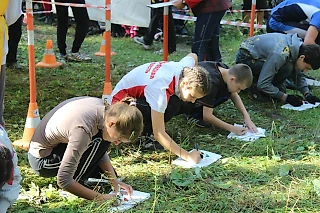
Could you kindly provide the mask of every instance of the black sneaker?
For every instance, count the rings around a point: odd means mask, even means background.
[[[206,122],[201,119],[195,118],[189,115],[184,115],[185,118],[188,122],[189,123],[196,125],[198,127],[203,128],[207,128],[212,127],[212,125]]]

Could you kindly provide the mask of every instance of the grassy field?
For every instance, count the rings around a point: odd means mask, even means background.
[[[167,130],[174,140],[187,150],[192,149],[195,140],[201,149],[210,151],[223,155],[222,159],[208,167],[201,169],[183,169],[170,165],[171,160],[177,158],[167,152],[145,152],[131,145],[110,148],[112,162],[120,177],[136,189],[151,193],[150,199],[136,206],[131,212],[250,212],[320,212],[320,167],[319,126],[320,108],[299,112],[280,109],[281,103],[257,103],[247,98],[246,94],[240,93],[248,111],[256,125],[267,130],[267,137],[250,143],[227,139],[228,132],[220,129],[202,129],[189,124],[181,117],[174,118],[167,125]],[[104,79],[104,59],[92,55],[100,49],[101,34],[85,38],[81,51],[93,57],[93,63],[69,63],[62,69],[36,69],[37,89],[37,101],[41,118],[51,109],[62,101],[71,97],[87,95],[101,97]],[[28,164],[26,151],[18,150],[19,164],[23,177],[21,193],[25,199],[18,200],[9,211],[22,213],[35,212],[107,212],[110,203],[95,203],[74,197],[64,198],[58,188],[55,178],[42,178],[34,174]],[[19,60],[22,70],[7,70],[7,78],[5,104],[5,117],[7,130],[11,140],[14,141],[22,137],[29,101],[27,36],[25,28],[19,48]],[[155,43],[152,50],[147,51],[128,38],[112,38],[112,46],[117,55],[112,57],[112,80],[113,86],[125,74],[133,68],[146,62],[162,60],[162,56],[153,53],[161,48],[161,43]],[[222,26],[220,45],[224,63],[232,66],[237,47],[247,37],[241,34],[240,28],[229,26]],[[55,27],[36,22],[35,39],[36,61],[41,61],[47,39],[52,39],[56,48]],[[217,117],[231,123],[242,123],[242,117],[230,101],[213,110]],[[188,42],[191,38],[178,38],[177,52],[169,56],[169,60],[177,61],[190,52],[191,46]],[[70,48],[74,31],[73,26],[68,32],[68,43]],[[319,71],[311,71],[308,75],[320,78]],[[313,87],[313,94],[320,96],[319,88]]]

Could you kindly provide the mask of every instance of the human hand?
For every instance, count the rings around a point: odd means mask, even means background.
[[[182,3],[182,0],[175,0],[177,1],[173,2],[173,6],[177,8],[178,9],[183,9],[185,5]]]
[[[246,128],[247,127],[251,132],[256,133],[258,132],[257,128],[253,122],[252,122],[250,118],[248,118],[244,120],[244,124]]]
[[[131,185],[126,184],[122,182],[119,182],[120,186],[120,188],[125,189],[123,190],[127,190],[126,191],[129,196],[132,196],[133,192],[133,189]],[[117,187],[115,187],[116,191],[117,193]]]
[[[195,150],[193,150],[189,153],[187,161],[192,163],[195,164],[199,163],[201,160],[201,152],[197,150],[193,149]]]
[[[310,93],[306,93],[305,97],[308,102],[314,105],[316,102],[320,102],[320,98],[319,98],[315,96]]]
[[[300,97],[297,95],[287,95],[286,102],[290,104],[295,107],[297,107],[303,105],[303,101],[302,101],[301,97]]]
[[[236,135],[240,135],[240,136],[245,134],[246,133],[248,129],[246,127],[240,126],[233,126],[233,128],[232,132],[236,134]]]

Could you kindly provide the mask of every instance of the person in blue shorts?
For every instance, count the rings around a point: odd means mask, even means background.
[[[288,34],[292,34],[297,33],[300,38],[304,39],[304,44],[313,44],[315,43],[320,44],[320,38],[319,34],[320,28],[320,0],[285,0],[272,9],[271,15],[268,21],[267,26],[267,33],[276,32]]]

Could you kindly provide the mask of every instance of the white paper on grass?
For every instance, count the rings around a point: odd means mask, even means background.
[[[306,78],[306,81],[308,85],[313,86],[320,86],[320,81],[319,81],[312,79]]]
[[[193,164],[190,162],[186,161],[181,158],[179,158],[173,161],[172,164],[186,168],[206,167],[220,159],[222,156],[218,154],[202,150],[200,150],[203,154],[203,159],[197,164]],[[192,151],[191,149],[190,153]]]
[[[298,107],[295,107],[290,104],[286,104],[282,106],[281,107],[281,108],[286,109],[294,110],[299,111],[301,111],[309,109],[314,108],[320,105],[320,102],[316,102],[315,104],[307,103],[309,102],[304,102],[304,104]]]
[[[128,200],[127,201],[123,201],[120,206],[113,207],[108,210],[108,212],[122,212],[124,211],[132,208],[139,203],[140,203],[146,200],[150,197],[150,194],[148,193],[143,192],[134,190],[132,196],[127,195],[126,191],[122,190],[121,189],[121,193],[122,193],[124,198]],[[116,192],[110,192],[110,194],[114,193]]]
[[[236,134],[231,132],[227,137],[228,138],[234,138],[244,141],[253,141],[260,138],[261,137],[266,137],[265,133],[265,129],[257,127],[259,128],[257,128],[258,132],[256,133],[252,132],[249,130],[245,133],[247,134],[241,135],[236,135]],[[234,124],[234,126],[244,126],[239,124],[238,124]]]

